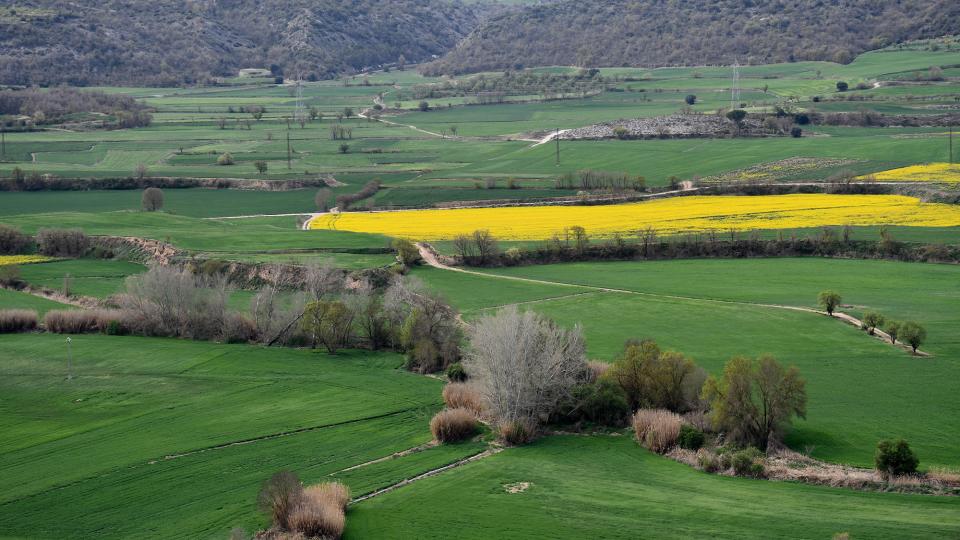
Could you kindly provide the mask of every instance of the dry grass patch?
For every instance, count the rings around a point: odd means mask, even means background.
[[[591,381],[595,382],[605,375],[611,369],[611,364],[604,362],[591,360],[586,363],[590,375]]]
[[[448,408],[453,409],[467,409],[472,411],[477,415],[482,414],[482,397],[479,391],[475,387],[468,383],[448,383],[443,390],[443,399]]]
[[[664,409],[640,409],[634,415],[632,423],[637,441],[646,448],[657,453],[664,453],[676,444],[683,421],[680,415]]]
[[[6,333],[27,332],[35,330],[38,324],[38,316],[36,311],[19,309],[6,309],[0,311],[0,333]]]
[[[465,408],[457,408],[453,409],[447,409],[436,414],[430,422],[431,431],[434,437],[439,441],[443,443],[456,442],[464,440],[472,436],[477,432],[478,426],[478,421],[474,412]]]
[[[120,325],[124,318],[124,313],[118,310],[92,309],[90,310],[53,310],[46,313],[44,317],[44,325],[49,332],[67,334],[74,334],[96,332],[107,332],[112,324]]]
[[[516,420],[503,422],[498,425],[499,437],[501,441],[509,445],[517,446],[525,444],[533,440],[537,434],[537,424],[531,419],[520,419]]]

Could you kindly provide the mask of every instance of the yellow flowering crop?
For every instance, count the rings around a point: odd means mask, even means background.
[[[487,229],[498,238],[508,240],[546,240],[565,227],[582,226],[593,236],[609,236],[616,232],[628,234],[652,227],[660,233],[797,228],[836,225],[960,226],[960,206],[922,202],[913,197],[884,195],[795,194],[775,196],[692,196],[616,205],[576,206],[545,206],[364,212],[319,215],[310,224],[310,229],[328,229],[381,234],[418,240],[443,240],[479,229]]]
[[[0,266],[25,264],[40,263],[54,260],[54,258],[40,255],[0,255]]]
[[[915,165],[883,171],[869,175],[879,181],[911,181],[934,182],[960,182],[960,164],[941,163],[916,164]]]

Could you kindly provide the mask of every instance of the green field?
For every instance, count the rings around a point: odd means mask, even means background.
[[[473,317],[483,314],[485,308],[520,302],[567,325],[583,324],[590,356],[611,362],[628,338],[653,338],[666,347],[686,353],[707,370],[717,373],[732,356],[770,353],[785,363],[797,365],[808,382],[808,420],[799,422],[787,443],[822,459],[871,466],[876,442],[883,437],[906,437],[921,455],[921,467],[960,465],[955,449],[960,441],[951,426],[960,411],[954,404],[952,383],[959,375],[960,341],[953,330],[960,319],[960,267],[945,265],[812,258],[808,259],[710,260],[568,264],[499,269],[490,273],[559,283],[551,285],[429,270],[417,274]],[[915,358],[850,326],[819,315],[757,305],[761,303],[814,307],[818,291],[828,289],[840,290],[853,315],[875,309],[894,319],[918,321],[928,328],[929,342],[922,348],[934,356]],[[584,294],[583,286],[620,289],[626,292],[606,292],[595,289]]]
[[[79,259],[59,261],[39,264],[24,265],[20,269],[21,278],[33,286],[44,287],[62,292],[65,278],[69,276],[69,293],[78,295],[105,298],[123,290],[123,283],[127,276],[143,272],[147,269],[143,265],[120,260]]]
[[[276,470],[292,469],[310,483],[337,474],[359,494],[480,451],[476,445],[465,444],[386,462],[369,472],[362,468],[349,475],[339,471],[429,441],[428,418],[438,407],[440,382],[397,370],[403,359],[395,355],[345,352],[333,357],[314,352],[130,337],[73,336],[74,379],[67,382],[63,336],[51,335],[4,336],[0,356],[1,381],[0,424],[5,436],[0,444],[1,528],[3,537],[81,538],[94,532],[101,537],[225,537],[231,528],[241,526],[253,531],[265,524],[254,508],[259,484]]]
[[[872,493],[708,475],[644,451],[630,438],[559,436],[539,441],[528,447],[516,448],[360,504],[348,511],[346,538],[399,537],[448,538],[453,530],[458,538],[502,538],[537,537],[562,538],[780,538],[828,539],[838,532],[849,532],[852,538],[947,538],[960,534],[957,516],[959,499]],[[503,486],[520,482],[532,484],[522,493],[508,494]]]

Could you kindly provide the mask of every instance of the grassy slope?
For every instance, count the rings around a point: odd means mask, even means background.
[[[708,475],[651,454],[626,437],[612,438],[563,436],[546,438],[528,447],[516,448],[363,503],[349,510],[346,538],[400,537],[447,538],[454,529],[458,538],[509,538],[532,537],[555,538],[830,538],[835,532],[849,532],[853,538],[945,538],[960,534],[955,517],[960,507],[958,499],[869,493]],[[530,482],[529,490],[516,494],[505,493],[504,484]]]
[[[313,352],[129,337],[75,336],[73,342],[75,380],[65,382],[62,335],[4,336],[0,367],[0,427],[6,435],[0,445],[0,529],[5,535],[54,538],[99,536],[110,537],[223,537],[233,526],[260,527],[264,523],[253,507],[259,483],[279,469],[293,469],[307,482],[319,482],[328,474],[429,441],[428,418],[438,408],[440,383],[395,369],[403,362],[396,355],[347,352],[333,357]],[[466,445],[381,467],[381,473],[356,472],[355,491],[360,493],[477,451],[474,446]],[[297,430],[295,434],[204,451],[212,447]]]
[[[714,373],[732,356],[771,353],[785,363],[797,365],[808,381],[809,419],[798,423],[788,442],[797,449],[812,445],[814,457],[870,466],[877,439],[904,435],[919,451],[923,466],[959,464],[955,450],[960,441],[951,426],[960,413],[952,397],[960,352],[955,335],[958,267],[873,261],[770,259],[766,260],[674,261],[655,263],[603,263],[539,266],[495,270],[503,274],[655,293],[651,295],[596,292],[535,303],[530,306],[568,325],[583,323],[591,356],[611,361],[628,338],[654,338],[667,347],[682,351]],[[833,287],[841,291],[848,302],[886,312],[899,319],[915,318],[927,326],[931,336],[928,349],[936,356],[920,360],[871,338],[854,328],[814,314],[703,299],[667,298],[664,294],[758,302],[782,302],[804,306],[812,304],[819,290]],[[489,307],[527,299],[494,293],[488,298],[481,293],[502,286],[518,287],[530,297],[544,298],[578,292],[576,288],[556,286],[552,294],[545,285],[503,281],[477,285],[478,276],[468,276],[460,287],[455,284],[459,276],[426,274],[422,277],[446,293],[453,302],[475,310],[485,301]]]
[[[70,293],[84,296],[106,297],[120,291],[127,276],[140,273],[147,269],[142,265],[120,260],[79,259],[21,266],[21,278],[32,285],[62,290],[65,275],[70,275]]]
[[[73,306],[71,306],[31,295],[27,293],[4,289],[0,289],[0,309],[24,309],[37,311],[41,316],[47,311],[57,309],[73,309]]]

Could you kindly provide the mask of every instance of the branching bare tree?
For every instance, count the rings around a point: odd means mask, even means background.
[[[471,330],[470,347],[464,362],[468,374],[481,393],[486,407],[498,424],[530,421],[543,422],[555,409],[560,400],[569,397],[571,390],[587,376],[584,341],[580,327],[569,330],[563,329],[550,320],[531,311],[520,312],[514,305],[478,321]]]

